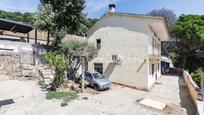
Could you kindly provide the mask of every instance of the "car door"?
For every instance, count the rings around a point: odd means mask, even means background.
[[[92,85],[93,83],[93,78],[91,73],[87,72],[85,76],[86,76],[85,79],[86,80]]]

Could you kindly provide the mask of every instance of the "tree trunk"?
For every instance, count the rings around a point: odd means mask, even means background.
[[[182,63],[181,68],[184,69],[185,69],[185,67],[187,60],[188,56],[184,55],[182,57]]]

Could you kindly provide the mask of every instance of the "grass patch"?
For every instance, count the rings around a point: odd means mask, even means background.
[[[55,92],[51,91],[53,92],[48,92],[46,95],[46,99],[50,100],[53,99],[62,99],[63,101],[61,105],[62,107],[68,105],[68,102],[71,102],[73,100],[78,99],[79,95],[77,93],[73,92]]]

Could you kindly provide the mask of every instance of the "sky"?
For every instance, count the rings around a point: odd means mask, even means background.
[[[116,11],[119,12],[127,13],[144,14],[154,9],[166,8],[169,9],[173,10],[177,16],[181,15],[182,14],[197,14],[204,15],[204,0],[86,0],[86,8],[84,9],[84,13],[86,13],[89,18],[100,18],[107,10],[108,12],[108,4],[112,3],[116,4]],[[39,4],[40,4],[40,0],[0,0],[0,10],[8,11],[13,12],[36,12]]]

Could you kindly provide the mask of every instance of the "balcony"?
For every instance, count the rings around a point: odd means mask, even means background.
[[[149,55],[148,59],[149,57],[149,62],[152,63],[158,63],[162,58],[162,56],[160,55],[156,55],[152,54],[154,55]]]

